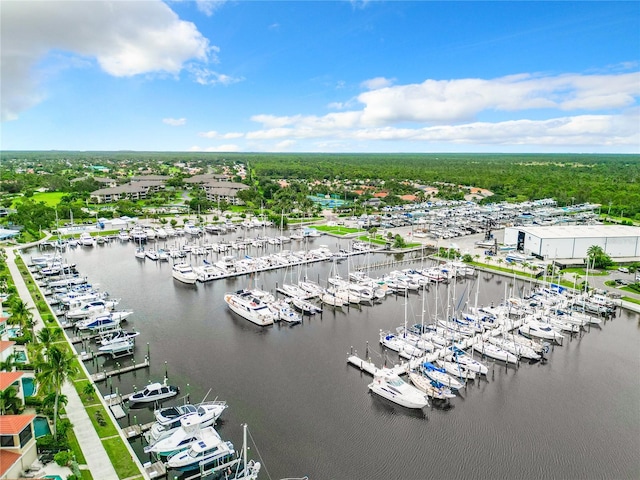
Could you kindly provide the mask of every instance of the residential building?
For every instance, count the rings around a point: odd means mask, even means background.
[[[14,479],[23,477],[23,472],[29,468],[37,459],[37,452],[34,425],[33,423],[36,416],[28,414],[23,414],[19,415],[0,415],[0,479]]]

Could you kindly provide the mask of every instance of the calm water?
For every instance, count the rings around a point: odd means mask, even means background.
[[[121,300],[120,308],[135,310],[128,325],[139,330],[135,358],[142,361],[149,343],[153,368],[124,375],[100,386],[104,394],[114,390],[126,393],[151,381],[162,381],[166,366],[170,381],[199,402],[211,388],[208,401],[218,397],[230,405],[219,428],[222,437],[241,447],[242,423],[246,422],[255,444],[251,455],[263,461],[262,479],[309,475],[310,479],[343,479],[556,478],[597,479],[640,478],[640,331],[638,315],[623,311],[616,318],[553,349],[547,363],[523,364],[518,368],[496,364],[485,379],[471,383],[448,409],[427,409],[421,414],[398,407],[368,393],[371,377],[346,364],[346,357],[352,345],[363,356],[366,342],[370,342],[374,363],[381,364],[378,330],[394,328],[408,319],[409,324],[421,321],[422,299],[418,294],[410,295],[406,305],[403,297],[388,297],[380,305],[333,311],[328,306],[322,316],[306,317],[302,325],[260,328],[230,313],[223,300],[224,292],[250,286],[275,291],[276,283],[295,281],[302,274],[325,282],[333,267],[331,263],[314,264],[306,269],[289,269],[190,286],[172,280],[170,264],[134,259],[134,245],[116,243],[91,249],[77,249],[66,254],[91,281]],[[479,303],[500,302],[509,288],[519,293],[527,284],[482,272],[478,279],[430,290],[425,299],[427,316],[446,311],[447,297],[456,305],[469,297],[472,304],[479,281]],[[147,422],[153,418],[150,409],[130,410],[130,421]],[[310,249],[325,243],[334,249],[339,241],[328,237],[314,239]],[[148,460],[140,439],[133,443],[143,462]],[[348,261],[336,266],[344,277],[348,272]],[[365,257],[354,257],[351,265],[366,262]],[[378,254],[369,259],[370,263],[386,258]],[[113,367],[113,361],[105,361],[105,368]],[[240,254],[260,255],[256,250]],[[305,248],[295,244],[284,248]],[[398,361],[390,352],[389,361]]]

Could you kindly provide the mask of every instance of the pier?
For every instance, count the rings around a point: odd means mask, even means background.
[[[92,381],[97,382],[104,381],[108,378],[114,376],[140,369],[147,368],[150,366],[150,362],[149,357],[145,357],[145,360],[141,363],[134,363],[128,366],[120,366],[113,370],[98,372],[91,374]]]
[[[156,422],[152,422],[144,424],[136,424],[125,427],[121,430],[126,438],[131,439],[137,438],[147,431],[151,429],[152,425]]]

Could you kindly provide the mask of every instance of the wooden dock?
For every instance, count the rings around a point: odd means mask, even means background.
[[[144,368],[148,368],[150,365],[150,360],[146,356],[144,362],[127,366],[122,366],[118,368],[111,370],[107,371],[97,372],[91,375],[92,382],[96,382],[105,381],[107,378],[136,370]]]
[[[148,462],[144,464],[145,471],[149,478],[158,478],[166,476],[167,474],[166,466],[163,462],[159,461],[152,464]]]
[[[131,425],[122,429],[122,431],[126,438],[131,439],[136,438],[140,436],[145,432],[151,429],[152,425],[156,422],[151,422],[144,424],[139,424]]]

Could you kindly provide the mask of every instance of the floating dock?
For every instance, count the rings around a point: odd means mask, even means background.
[[[148,368],[150,365],[150,361],[147,356],[144,361],[144,362],[128,366],[124,366],[113,370],[98,372],[91,375],[92,381],[96,382],[105,381],[107,378],[136,370],[144,368]]]

